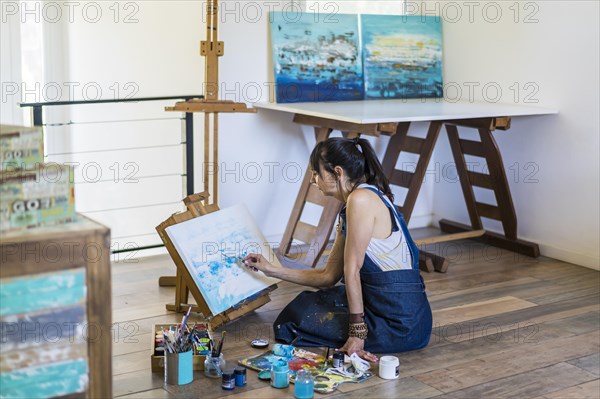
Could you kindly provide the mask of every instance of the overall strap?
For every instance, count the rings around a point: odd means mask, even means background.
[[[398,211],[394,205],[389,203],[384,197],[384,194],[376,188],[367,186],[368,187],[359,187],[370,190],[378,195],[390,212],[392,223],[392,231],[399,231],[396,221],[397,219],[398,221],[411,255],[413,270],[419,270],[419,258],[418,260],[419,250],[409,233],[407,225],[401,212]],[[345,227],[345,213],[344,215],[344,229]]]

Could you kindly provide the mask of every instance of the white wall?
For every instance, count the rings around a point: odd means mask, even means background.
[[[480,88],[491,82],[502,88],[501,102],[514,102],[515,82],[519,83],[519,101],[539,100],[538,105],[559,109],[558,116],[515,118],[509,132],[495,132],[508,171],[519,222],[519,237],[540,243],[543,254],[592,267],[598,267],[598,2],[518,2],[519,22],[514,23],[515,2],[500,2],[503,17],[495,24],[494,4],[477,3],[471,22],[464,2],[428,3],[424,11],[421,2],[407,2],[408,13],[438,11],[444,18],[444,80],[462,88],[462,99],[469,99],[468,84],[475,85],[474,98],[486,100]],[[199,42],[204,39],[203,3],[199,1],[135,1],[136,8],[121,8],[116,22],[112,2],[102,3],[103,18],[93,24],[76,12],[75,21],[52,27],[55,34],[49,56],[57,56],[47,80],[79,83],[75,97],[82,98],[81,87],[92,82],[101,86],[105,98],[114,97],[114,83],[124,95],[126,83],[134,83],[137,97],[202,93],[203,61],[199,54]],[[50,147],[57,159],[99,163],[109,178],[113,164],[136,163],[139,183],[127,186],[122,182],[84,183],[78,189],[78,205],[82,210],[107,209],[124,200],[133,209],[91,214],[113,227],[113,237],[139,245],[158,241],[153,227],[176,209],[183,194],[180,177],[151,177],[161,173],[176,174],[182,163],[178,119],[121,124],[89,124],[55,128],[56,139]],[[269,240],[277,242],[285,227],[299,187],[298,169],[303,170],[314,141],[311,130],[291,123],[291,115],[262,110],[257,114],[220,115],[221,207],[245,202]],[[222,98],[245,102],[269,101],[268,83],[272,81],[266,1],[242,2],[227,0],[221,6],[230,12],[221,16],[220,39],[225,41],[225,56],[220,59]],[[459,184],[445,180],[441,168],[452,160],[445,134],[442,133],[411,221],[411,227],[421,227],[441,218],[468,222]],[[50,122],[169,118],[175,115],[161,112],[165,104],[137,105],[94,109],[80,107],[49,113]],[[337,4],[340,12],[384,10],[399,13],[401,1],[318,2],[319,11],[332,12],[325,4]],[[202,148],[196,147],[197,192],[200,188]],[[410,134],[423,136],[426,126],[416,123]],[[386,138],[373,141],[380,154]],[[139,147],[140,143],[161,148],[126,150]],[[448,8],[448,4],[458,5],[462,17],[457,19],[456,9]],[[124,24],[127,14],[138,22]],[[201,143],[201,129],[197,129],[196,140]],[[167,205],[139,207],[153,202]],[[195,125],[200,128],[202,120],[197,116]],[[538,23],[522,23],[526,17]],[[303,4],[314,9],[314,1]],[[98,148],[105,151],[84,153]]]
[[[485,100],[482,88],[491,82],[502,89],[501,102],[515,102],[516,82],[520,85],[519,103],[529,105],[526,100],[537,100],[539,106],[558,109],[559,115],[514,118],[510,131],[493,133],[503,157],[518,218],[518,234],[520,238],[539,243],[543,255],[594,268],[599,268],[599,71],[599,3],[586,1],[537,1],[518,3],[520,14],[516,24],[514,2],[500,2],[503,17],[496,23],[488,22],[496,19],[493,6],[487,6],[487,22],[482,13],[488,2],[481,3],[474,13],[474,19],[471,23],[465,7],[461,21],[451,23],[457,17],[446,8],[447,17],[444,22],[444,71],[446,83],[453,82],[462,87],[464,100],[468,98],[466,82],[475,82],[474,99]],[[447,218],[469,224],[459,184],[442,178],[435,188],[433,211],[436,219]],[[442,165],[453,161],[445,133],[437,146],[434,160]],[[496,97],[491,84],[486,99]],[[488,228],[497,229],[500,225],[488,223]]]
[[[4,124],[19,125],[23,125],[23,113],[20,109],[17,104],[20,100],[18,93],[20,90],[21,77],[20,48],[20,25],[18,19],[8,19],[0,24],[0,74],[1,80],[0,119],[0,123]]]

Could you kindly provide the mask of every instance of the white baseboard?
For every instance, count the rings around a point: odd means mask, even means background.
[[[566,262],[585,267],[595,270],[600,271],[600,258],[595,258],[591,256],[573,252],[565,249],[543,244],[539,244],[540,250],[541,255]]]
[[[545,244],[534,238],[528,237],[518,237],[521,239],[532,242],[538,243],[540,250],[540,254],[543,256],[585,267],[595,270],[600,270],[600,258],[578,253],[552,245]],[[432,224],[439,229],[439,225],[438,221],[444,217],[438,215],[434,215]],[[493,229],[489,229],[489,231],[493,231],[502,235],[502,231],[494,231]],[[469,224],[469,221],[463,222],[465,224]]]

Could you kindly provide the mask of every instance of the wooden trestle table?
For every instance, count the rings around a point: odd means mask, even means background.
[[[400,186],[408,189],[403,204],[397,204],[408,223],[411,217],[436,141],[443,125],[446,129],[469,216],[470,226],[443,219],[439,221],[441,231],[449,234],[417,240],[418,245],[469,238],[533,257],[539,256],[538,244],[518,239],[517,234],[517,218],[500,152],[492,133],[496,130],[509,130],[512,117],[555,114],[554,110],[516,104],[505,104],[478,102],[452,102],[439,99],[417,100],[406,99],[315,103],[255,103],[253,107],[293,114],[293,122],[314,127],[317,142],[324,140],[335,130],[350,138],[360,135],[379,136],[390,136],[382,162],[383,168],[392,185]],[[308,167],[278,250],[280,255],[289,255],[293,240],[297,240],[308,244],[308,248],[301,262],[314,267],[325,250],[342,204],[334,198],[323,196],[317,188],[310,184],[311,173]],[[448,263],[444,258],[420,249],[420,266],[422,270],[446,272]],[[323,207],[318,225],[314,226],[300,220],[306,203],[313,203]],[[396,169],[397,162],[402,152],[417,154],[418,158],[414,172]],[[493,205],[477,201],[474,194],[473,186],[493,190],[497,204]],[[484,158],[490,173],[482,173],[468,169],[465,155]],[[429,122],[429,127],[425,138],[414,137],[408,134],[412,122]],[[494,219],[501,222],[504,234],[484,230],[482,218]],[[459,137],[459,129],[477,129],[479,140],[469,140]]]

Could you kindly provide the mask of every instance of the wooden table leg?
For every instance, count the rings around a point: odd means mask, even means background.
[[[501,221],[505,235],[489,232],[473,239],[533,257],[539,256],[539,246],[534,243],[517,239],[517,219],[505,171],[500,153],[492,134],[495,129],[507,130],[510,126],[510,118],[502,118],[486,118],[473,120],[451,121],[446,123],[446,128],[471,224],[470,226],[446,220],[440,220],[440,227],[443,232],[452,233],[483,229],[481,217]],[[489,174],[468,170],[464,155],[468,155],[485,159]],[[477,201],[473,190],[474,186],[488,189],[494,191],[497,204],[493,205]],[[478,129],[480,141],[460,139],[457,126],[469,127]]]
[[[424,139],[408,135],[410,122],[398,123],[396,134],[391,137],[382,164],[384,171],[390,180],[390,184],[399,186],[409,189],[402,205],[398,206],[407,223],[410,219],[429,163],[442,126],[442,122],[432,122]],[[422,271],[431,272],[435,271],[446,272],[449,263],[442,257],[425,251],[419,250],[419,266]],[[417,154],[419,158],[413,172],[396,169],[397,162],[402,152]]]
[[[310,245],[305,255],[299,262],[314,267],[318,261],[326,246],[332,231],[338,213],[342,204],[337,200],[333,198],[324,196],[316,187],[312,186],[310,182],[312,174],[311,166],[308,166],[289,220],[278,249],[278,254],[284,256],[295,255],[290,252],[293,239],[295,238]],[[323,207],[323,209],[318,226],[313,226],[304,222],[300,221],[306,202],[318,204]],[[316,142],[320,142],[328,138],[333,129],[322,127],[315,127]]]
[[[419,250],[419,266],[420,270],[428,272],[433,272],[434,270],[438,272],[445,273],[447,270],[449,263],[445,258],[435,254],[421,250]]]
[[[425,139],[411,136],[408,136],[408,130],[411,122],[398,123],[396,134],[392,136],[388,145],[386,151],[382,164],[384,171],[390,180],[390,184],[403,187],[408,189],[404,202],[399,208],[403,214],[406,221],[408,223],[412,214],[431,156],[442,126],[442,122],[431,122]],[[408,152],[419,156],[414,172],[396,169],[396,165],[402,152]]]

